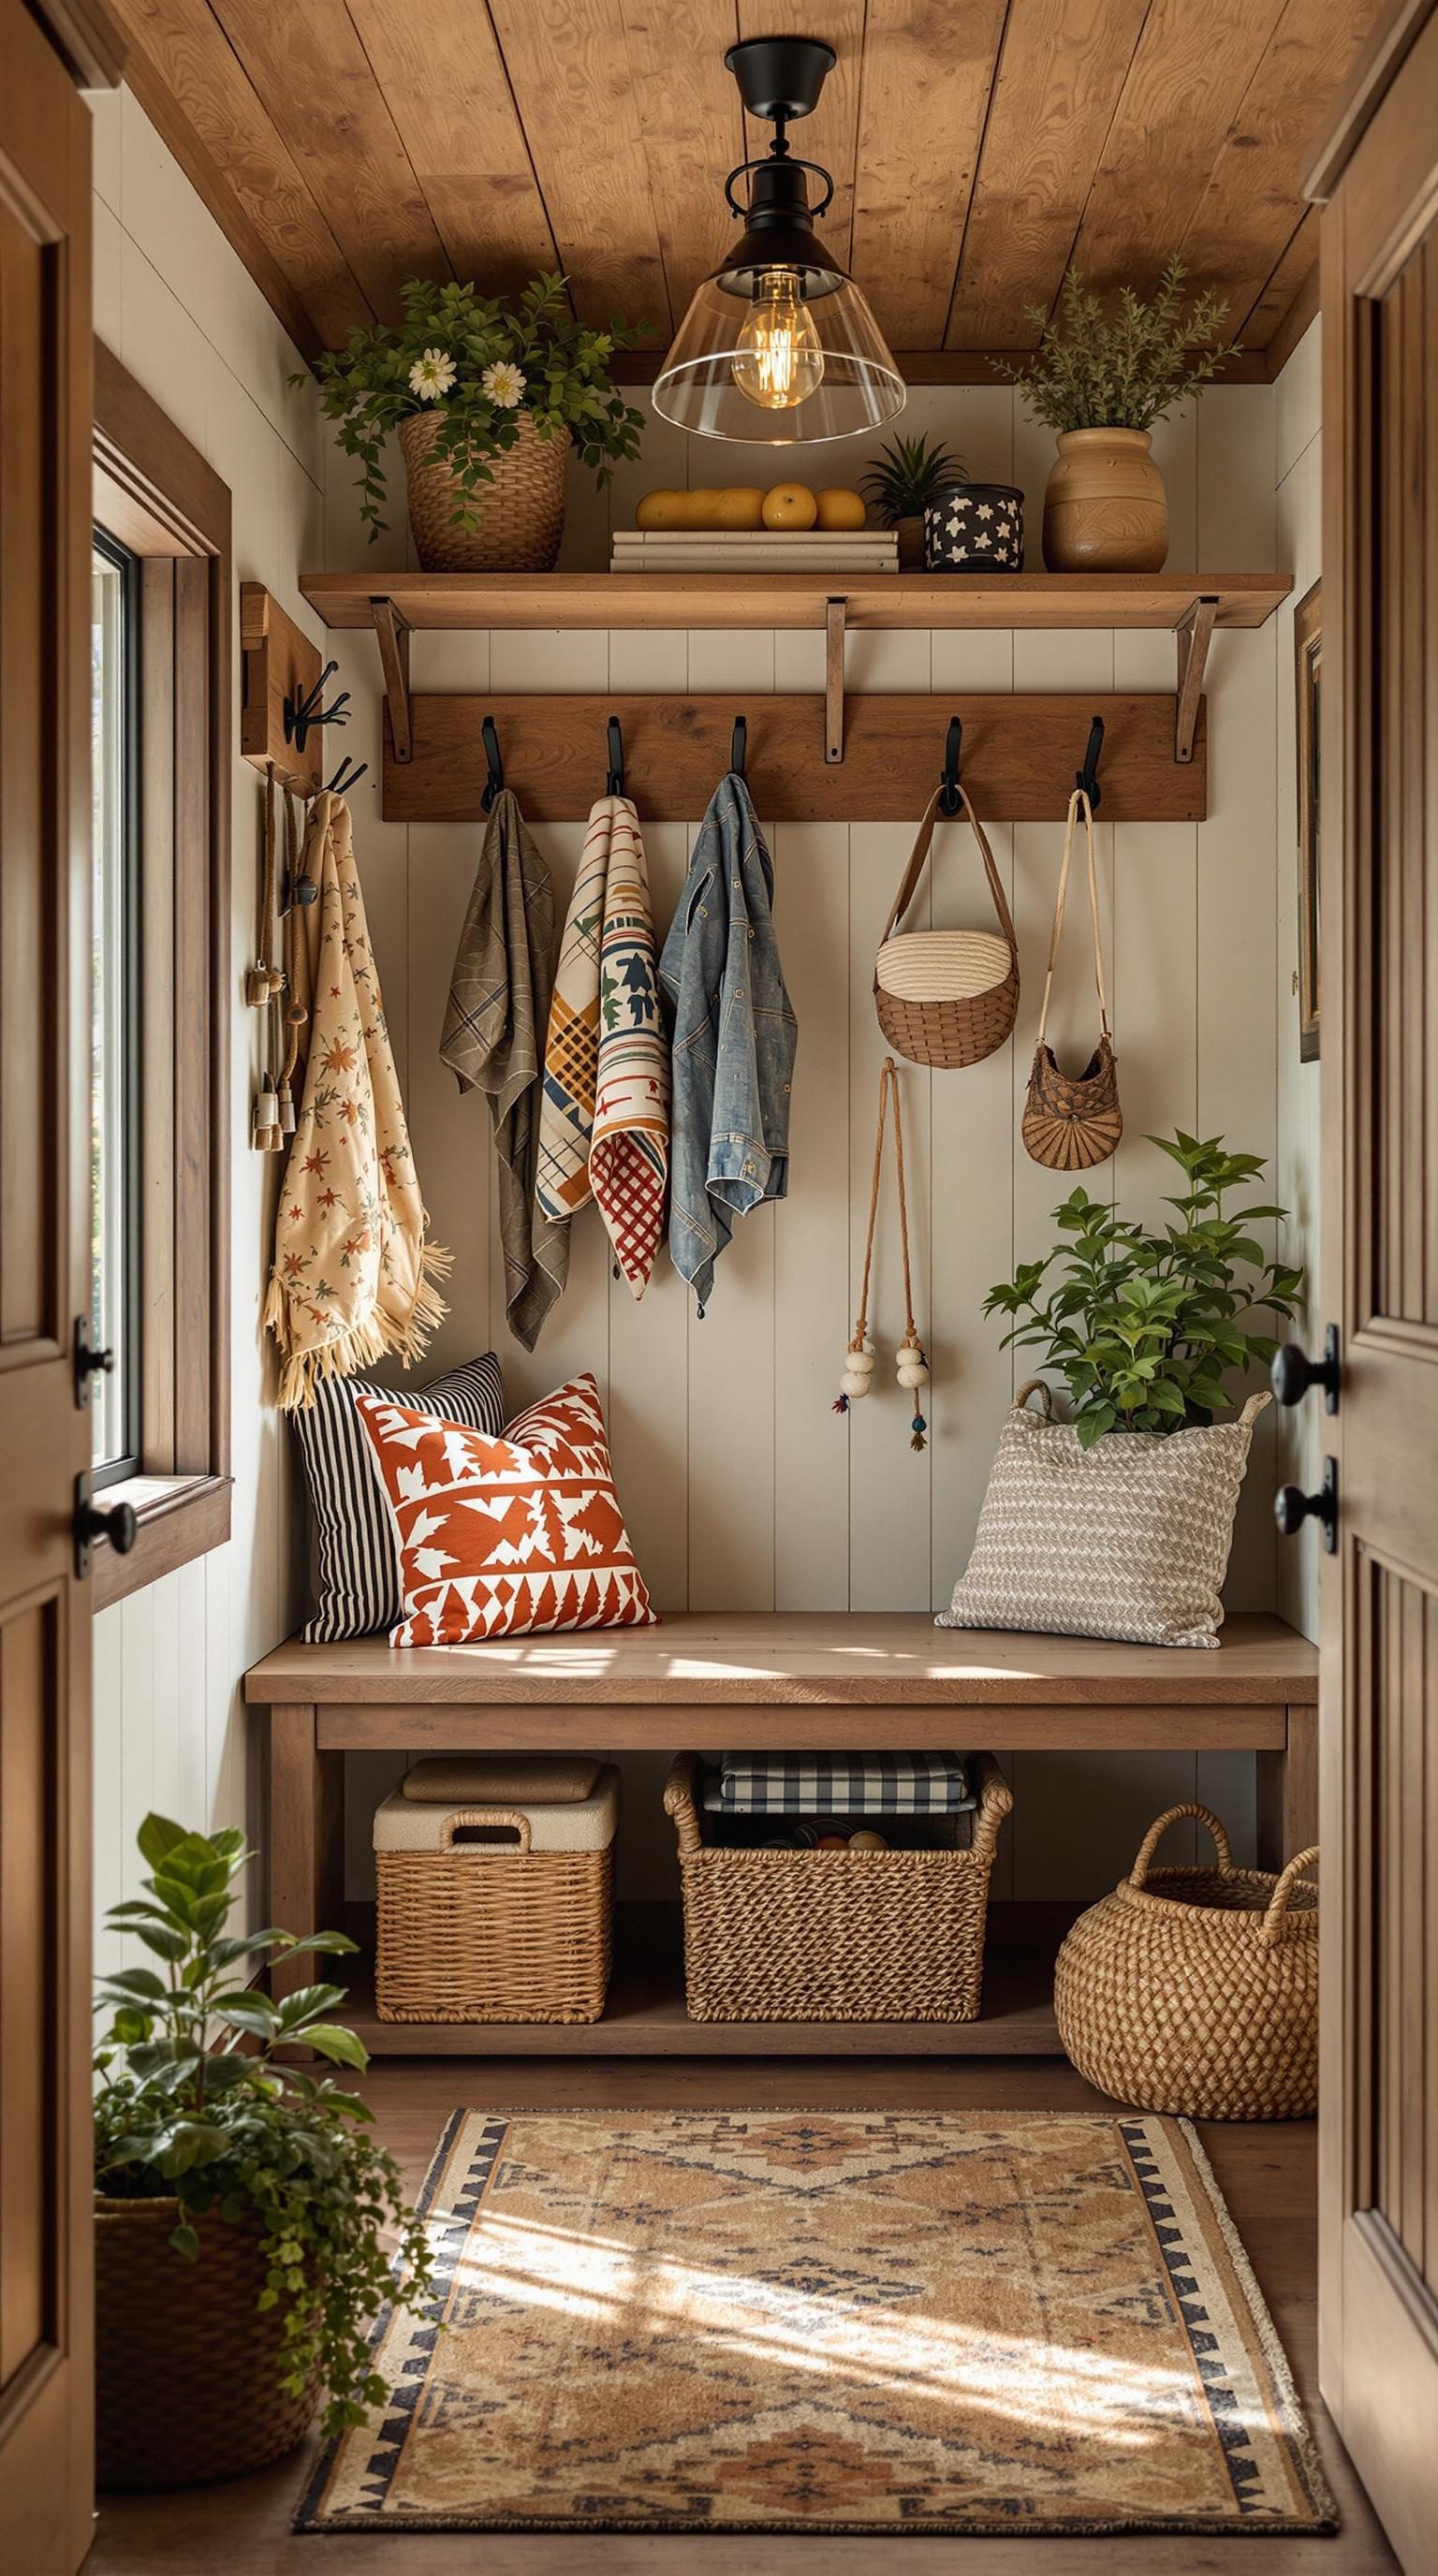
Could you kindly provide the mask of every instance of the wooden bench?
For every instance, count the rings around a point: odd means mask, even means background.
[[[681,1750],[735,1736],[754,1748],[986,1747],[995,1751],[1250,1750],[1257,1756],[1259,1861],[1269,1868],[1317,1839],[1317,1650],[1274,1617],[1232,1617],[1216,1651],[1166,1650],[996,1632],[938,1630],[923,1614],[677,1616],[652,1629],[579,1633],[398,1653],[376,1639],[334,1646],[281,1645],[246,1675],[246,1700],[269,1711],[271,1920],[299,1929],[343,1919],[343,1757],[348,1751]],[[980,2022],[968,2025],[696,2025],[685,2020],[675,1965],[656,1965],[650,1940],[632,1968],[621,1955],[610,2012],[594,2027],[382,2025],[358,1986],[352,2016],[370,2046],[396,2053],[883,2053],[892,2051],[1050,2053],[1057,2047],[1045,1963],[1010,1972],[995,1961]]]

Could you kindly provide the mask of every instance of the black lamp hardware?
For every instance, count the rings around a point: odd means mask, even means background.
[[[735,719],[731,735],[730,770],[741,779],[746,778],[747,742],[747,719],[741,714]]]
[[[1284,1406],[1297,1405],[1314,1386],[1323,1389],[1325,1410],[1331,1416],[1339,1410],[1341,1370],[1339,1329],[1331,1322],[1326,1328],[1323,1361],[1313,1361],[1297,1343],[1282,1345],[1275,1354],[1271,1366],[1271,1384],[1276,1400]]]
[[[300,753],[304,752],[309,731],[329,725],[343,725],[349,721],[349,692],[344,690],[329,708],[324,708],[321,703],[325,686],[338,670],[338,662],[331,660],[324,665],[312,689],[304,694],[297,692],[286,696],[283,705],[284,738]]]
[[[132,1505],[122,1501],[104,1508],[94,1502],[91,1474],[85,1470],[75,1478],[73,1526],[74,1566],[77,1579],[85,1579],[91,1572],[93,1544],[97,1538],[106,1537],[117,1554],[126,1555],[133,1549],[138,1533],[138,1520]]]
[[[837,58],[833,48],[821,40],[802,38],[756,38],[730,46],[723,60],[737,82],[748,115],[774,124],[775,132],[767,154],[740,162],[725,180],[725,197],[734,217],[745,224],[745,232],[723,272],[723,282],[735,291],[751,294],[761,271],[790,266],[803,274],[806,298],[829,292],[843,282],[843,273],[815,239],[813,225],[834,200],[834,181],[825,167],[791,154],[786,131],[788,123],[811,113]],[[814,206],[809,205],[805,172],[822,181],[822,193]],[[747,204],[738,193],[738,182],[753,173]]]
[[[87,1407],[89,1400],[91,1375],[112,1373],[115,1365],[114,1349],[96,1347],[91,1340],[92,1325],[89,1317],[76,1317],[73,1331],[72,1346],[75,1401],[78,1408]]]
[[[1098,763],[1102,752],[1105,730],[1104,719],[1096,714],[1092,720],[1082,768],[1075,775],[1075,787],[1085,795],[1091,813],[1097,813],[1101,800],[1102,792],[1098,779]]]
[[[963,729],[962,720],[955,715],[949,721],[946,737],[944,760],[940,781],[939,810],[947,818],[953,818],[961,812],[959,776]]]
[[[1280,1488],[1275,1498],[1275,1519],[1280,1534],[1286,1537],[1296,1536],[1306,1519],[1315,1518],[1321,1523],[1324,1552],[1336,1555],[1338,1547],[1338,1491],[1337,1462],[1332,1456],[1325,1459],[1321,1490],[1313,1494],[1305,1494],[1300,1487],[1289,1483]]]
[[[608,765],[605,790],[606,796],[624,798],[626,791],[622,731],[619,719],[611,714],[607,724],[607,749]]]
[[[493,717],[486,715],[482,721],[481,736],[488,769],[488,783],[482,793],[481,806],[485,814],[491,810],[497,797],[504,789],[505,779],[496,726]]]

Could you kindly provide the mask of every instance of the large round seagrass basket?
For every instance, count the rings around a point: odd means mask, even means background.
[[[1160,1816],[1145,1837],[1129,1878],[1078,1919],[1059,1952],[1055,1988],[1056,2017],[1063,2046],[1079,2072],[1106,2094],[1150,2111],[1204,2118],[1247,2120],[1301,2118],[1316,2110],[1318,2055],[1318,1894],[1303,1874],[1318,1858],[1316,1846],[1298,1854],[1280,1875],[1235,1867],[1223,1824],[1203,1805],[1185,1803]],[[1213,1836],[1218,1866],[1150,1867],[1159,1839],[1171,1824],[1192,1816]]]
[[[227,2223],[216,2214],[199,2217],[200,2255],[190,2263],[168,2243],[181,2213],[175,2199],[96,2200],[96,2473],[99,2486],[132,2489],[181,2487],[236,2477],[279,2458],[300,2442],[316,2410],[317,2389],[289,2393],[280,2386],[279,2361],[286,2310],[283,2302],[261,2314],[256,2306],[267,2279],[258,2221]]]
[[[569,435],[563,430],[551,439],[541,436],[528,413],[520,414],[516,445],[487,459],[492,480],[478,483],[472,504],[478,525],[468,529],[455,522],[461,496],[451,463],[434,453],[443,415],[429,412],[410,416],[400,424],[399,437],[407,469],[410,524],[422,568],[441,571],[547,571],[554,567],[563,531]]]
[[[676,1760],[665,1791],[665,1808],[675,1822],[681,1867],[687,2011],[697,2021],[969,2021],[979,2016],[989,1880],[999,1828],[1012,1806],[1012,1794],[992,1756],[980,1754],[974,1763],[979,1801],[969,1848],[832,1852],[726,1848],[704,1844],[697,1797],[698,1767],[692,1756]]]

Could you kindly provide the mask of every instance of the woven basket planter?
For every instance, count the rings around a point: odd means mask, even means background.
[[[1309,2117],[1316,2110],[1318,2063],[1318,1895],[1302,1875],[1318,1858],[1316,1847],[1297,1854],[1281,1875],[1235,1868],[1223,1825],[1205,1806],[1185,1803],[1159,1818],[1144,1839],[1129,1878],[1078,1919],[1058,1953],[1055,1998],[1059,2035],[1076,2069],[1104,2093],[1147,2110],[1199,2118],[1259,2120]],[[1192,1816],[1212,1833],[1218,1865],[1151,1868],[1152,1855],[1168,1825]]]
[[[514,1850],[376,1851],[377,1909],[376,2012],[387,2021],[588,2023],[599,2020],[605,2007],[612,1958],[613,1850],[535,1851],[527,1848],[528,1823],[517,1813],[505,1819],[521,1831],[526,1847]],[[492,1821],[490,1811],[456,1811],[453,1822]]]
[[[430,412],[412,415],[400,424],[399,437],[407,471],[410,524],[422,568],[437,571],[548,571],[554,566],[563,533],[569,436],[566,431],[550,439],[540,436],[528,414],[520,414],[517,444],[489,460],[492,481],[478,483],[473,502],[479,525],[470,530],[455,523],[461,496],[452,467],[434,452],[443,416]]]
[[[257,2222],[196,2219],[202,2250],[191,2264],[168,2243],[180,2213],[174,2198],[120,2200],[96,2198],[96,2476],[102,2488],[157,2489],[216,2482],[252,2471],[290,2452],[307,2431],[317,2406],[315,2387],[293,2396],[280,2387],[279,2362],[286,2308],[256,2309],[267,2274]]]
[[[676,1824],[682,1879],[687,2010],[695,2021],[971,2021],[979,2015],[988,1888],[999,1826],[1012,1807],[1012,1795],[992,1756],[978,1756],[979,1802],[969,1849],[795,1852],[706,1847],[696,1798],[698,1767],[692,1756],[676,1761],[665,1791],[665,1808]],[[927,1819],[956,1830],[959,1818]]]

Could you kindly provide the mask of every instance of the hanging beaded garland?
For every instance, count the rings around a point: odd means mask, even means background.
[[[875,1152],[859,1307],[852,1336],[846,1350],[840,1393],[832,1409],[840,1414],[871,1391],[876,1352],[868,1330],[868,1304],[888,1105],[892,1104],[905,1307],[905,1336],[894,1356],[898,1385],[913,1397],[910,1446],[916,1453],[925,1449],[927,1427],[920,1391],[929,1381],[930,1372],[913,1313],[901,1103],[897,1065],[890,1055],[881,1067]]]

